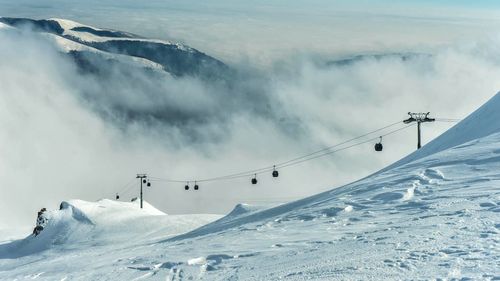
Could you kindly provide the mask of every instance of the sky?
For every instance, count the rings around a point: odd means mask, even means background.
[[[298,0],[292,1],[230,1],[226,0],[206,1],[181,1],[157,0],[144,2],[132,0],[74,1],[59,0],[45,1],[22,0],[18,1],[0,0],[3,15],[42,18],[57,17],[71,19],[88,24],[118,29],[122,29],[148,37],[184,42],[228,62],[249,61],[253,64],[268,65],[279,59],[287,60],[291,55],[317,53],[335,55],[340,57],[354,53],[383,52],[396,48],[400,50],[427,49],[458,41],[466,41],[499,29],[499,5],[493,1],[338,1],[315,0],[311,1]]]
[[[121,30],[147,37],[184,43],[217,58],[247,75],[235,82],[241,91],[252,95],[226,92],[193,78],[156,80],[138,73],[134,92],[119,70],[106,88],[93,78],[81,76],[71,62],[62,57],[50,42],[32,33],[13,34],[0,29],[0,125],[0,228],[15,225],[31,227],[38,208],[56,206],[60,201],[73,198],[88,200],[113,197],[118,190],[125,200],[138,194],[135,173],[145,172],[160,178],[180,178],[207,177],[267,166],[334,144],[405,118],[408,111],[428,111],[440,118],[463,118],[500,90],[500,68],[499,5],[492,1],[405,1],[149,1],[64,1],[0,0],[0,16],[40,18],[66,18],[93,26]],[[342,153],[281,171],[281,178],[260,177],[258,186],[249,185],[249,178],[203,185],[199,193],[183,192],[183,184],[168,184],[157,180],[146,192],[146,199],[166,213],[226,213],[239,201],[258,204],[282,202],[321,192],[363,177],[397,160],[415,149],[415,132],[413,128],[384,139],[384,153],[375,153],[371,143]],[[182,125],[167,121],[150,124],[105,119],[101,114],[118,102],[135,111],[151,106],[175,108],[185,116],[195,114],[207,117],[202,121],[189,119]],[[348,66],[325,67],[323,63],[365,54],[397,54],[379,59],[367,58]],[[448,122],[424,125],[424,142],[430,141],[452,125]],[[398,60],[397,53],[418,54],[410,60]],[[89,91],[97,94],[91,99],[82,99]],[[155,86],[159,91],[149,92]]]

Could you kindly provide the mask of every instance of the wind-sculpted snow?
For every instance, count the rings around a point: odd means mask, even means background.
[[[16,258],[27,255],[32,255],[51,248],[54,246],[69,243],[69,244],[79,242],[80,238],[90,235],[91,230],[94,226],[92,222],[82,211],[63,201],[64,208],[57,211],[47,211],[45,215],[48,221],[41,232],[38,236],[31,235],[24,239],[12,242],[8,244],[0,245],[0,258]]]
[[[93,246],[119,243],[123,243],[136,236],[153,237],[177,234],[220,217],[215,215],[205,215],[191,216],[187,215],[169,216],[158,210],[145,201],[143,210],[139,208],[139,202],[122,202],[104,199],[97,202],[89,202],[81,200],[62,201],[58,210],[50,210],[46,212],[48,222],[41,233],[37,236],[31,235],[23,239],[0,245],[0,258],[18,258],[24,256],[33,255],[46,250],[56,250],[73,249],[78,246]]]

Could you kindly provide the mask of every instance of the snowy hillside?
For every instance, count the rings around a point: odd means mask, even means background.
[[[146,39],[130,33],[96,28],[65,19],[50,19],[36,20],[24,18],[14,18],[0,17],[0,22],[2,26],[6,25],[18,28],[29,28],[35,31],[50,34],[60,49],[72,55],[84,67],[88,64],[92,64],[94,60],[102,61],[111,60],[128,63],[140,67],[156,69],[161,69],[175,76],[193,75],[208,78],[220,77],[229,70],[224,63],[197,50],[182,44],[160,40]]]
[[[188,216],[181,220],[175,216],[153,216],[137,213],[130,208],[121,220],[108,219],[115,216],[98,208],[125,208],[122,204],[107,200],[96,203],[70,202],[68,207],[53,213],[55,225],[52,231],[0,246],[0,279],[11,280],[200,280],[473,280],[500,280],[500,220],[500,130],[497,125],[500,118],[500,93],[484,106],[426,147],[389,168],[357,182],[317,195],[270,209],[262,209],[247,205],[239,205],[228,215],[194,230],[194,226],[217,218],[213,216]],[[44,251],[29,245],[43,245]],[[68,233],[66,225],[77,228]]]

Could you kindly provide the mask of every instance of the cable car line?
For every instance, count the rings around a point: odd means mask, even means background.
[[[184,190],[190,190],[189,182],[194,182],[193,190],[199,190],[200,186],[197,184],[201,182],[206,182],[230,180],[241,178],[246,178],[251,177],[251,182],[253,185],[258,184],[257,175],[270,172],[273,178],[279,177],[278,169],[282,169],[320,158],[338,152],[378,140],[374,147],[375,151],[379,152],[383,150],[382,139],[385,136],[391,135],[410,127],[414,125],[413,122],[402,122],[407,124],[406,125],[388,132],[379,136],[364,140],[347,146],[341,147],[342,146],[402,123],[401,120],[361,135],[331,146],[279,163],[273,165],[251,170],[215,177],[198,180],[185,180],[169,179],[151,176],[147,176],[148,181],[142,179],[141,183],[147,183],[147,186],[151,186],[150,182],[160,182],[181,183],[185,183]],[[136,178],[132,178],[127,184],[122,187],[121,191],[115,193],[116,195],[116,200],[119,200],[121,194],[125,194],[134,187],[133,183]],[[458,122],[462,119],[442,118],[436,118],[435,121],[442,122]]]
[[[330,154],[348,149],[357,146],[367,143],[374,141],[372,140],[376,140],[380,137],[376,137],[352,145],[335,150],[326,152],[322,154],[296,162],[286,165],[279,167],[283,168],[298,164],[304,162],[322,157]],[[405,126],[395,130],[389,132],[381,136],[385,136],[390,135],[405,129],[414,125],[412,124]]]
[[[445,118],[436,118],[436,120],[434,121],[441,122],[446,122],[455,123],[461,121],[461,119],[457,119]]]
[[[331,150],[331,149],[353,141],[364,137],[375,133],[391,127],[401,123],[401,121],[398,121],[383,127],[364,134],[345,141],[340,143],[311,153],[306,155],[277,164],[276,166],[281,166],[289,163],[290,162],[294,162],[294,161],[302,159],[315,154],[322,153],[320,152]]]
[[[216,177],[197,180],[199,182],[204,182],[221,180],[237,178],[242,177],[247,177],[249,174],[252,175],[255,173],[261,173],[267,171],[272,168],[278,167],[302,159],[331,149],[364,137],[391,127],[401,123],[401,120],[364,134],[345,141],[325,148],[319,150],[305,155],[270,166],[265,167],[257,169],[236,173]],[[187,181],[185,180],[167,179],[156,177],[149,177],[156,181],[170,182],[175,183],[183,183]]]
[[[258,174],[262,173],[267,172],[272,168],[281,167],[288,164],[314,155],[322,152],[330,150],[334,148],[364,137],[391,127],[401,123],[401,121],[398,121],[364,134],[350,139],[340,143],[330,146],[308,154],[270,166],[265,167],[253,170],[246,171],[217,177],[198,180],[198,182],[203,182],[214,181],[244,177],[248,177],[248,176],[256,173]],[[183,182],[185,181],[172,180],[168,180],[174,182]]]
[[[274,165],[252,170],[216,177],[196,180],[197,183],[204,182],[230,180],[252,176],[256,177],[256,175],[271,172],[278,168],[281,169],[315,159],[337,152],[341,151],[373,141],[374,140],[379,139],[379,137],[371,138],[367,140],[345,147],[335,150],[331,149],[353,141],[395,125],[401,123],[401,121],[398,122],[391,124],[381,128],[362,135],[340,143],[308,154],[303,156]],[[165,182],[184,183],[189,181],[184,180],[167,179],[156,177],[149,177],[155,181]],[[396,133],[413,125],[411,124],[394,130],[382,135],[385,136]],[[193,180],[188,180],[192,182]]]

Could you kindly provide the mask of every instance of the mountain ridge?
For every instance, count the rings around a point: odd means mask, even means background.
[[[43,19],[37,20],[26,18],[20,18],[0,17],[0,22],[16,28],[29,28],[36,32],[48,33],[65,39],[78,44],[110,54],[123,55],[147,60],[162,66],[164,71],[178,77],[187,76],[198,76],[205,79],[222,79],[231,72],[229,67],[222,62],[202,52],[188,46],[178,43],[173,43],[168,41],[148,39],[126,32],[97,28],[64,19]],[[76,48],[72,52],[80,52]],[[58,41],[58,45],[64,42]]]

